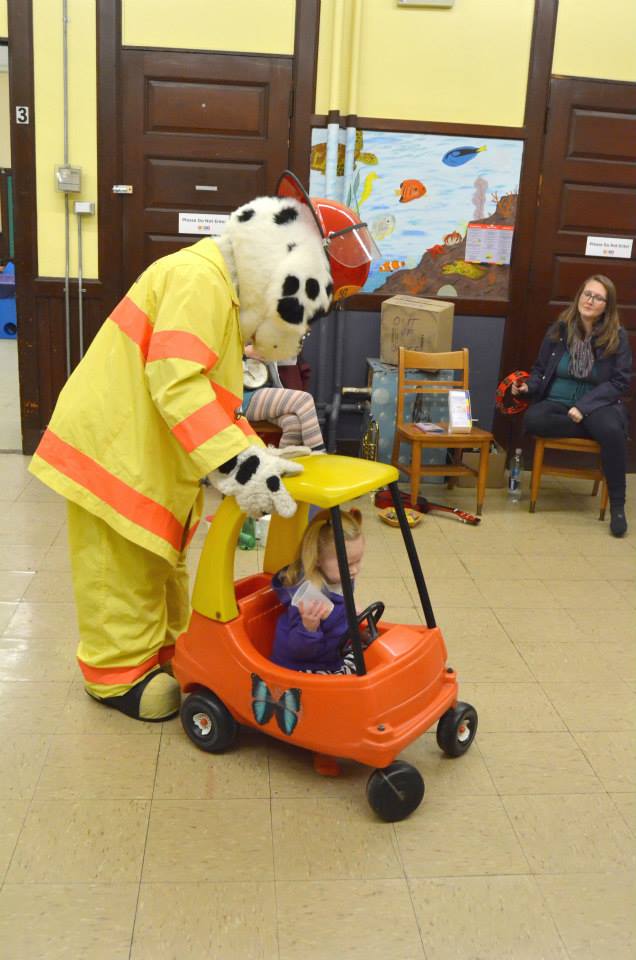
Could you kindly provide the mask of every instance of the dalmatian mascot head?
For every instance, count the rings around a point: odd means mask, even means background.
[[[224,233],[217,241],[238,291],[240,303],[240,323],[245,342],[252,344],[257,354],[265,359],[287,359],[297,355],[311,324],[329,312],[333,303],[359,290],[366,280],[371,260],[378,254],[367,228],[352,211],[335,201],[310,199],[294,175],[286,171],[279,180],[277,196],[257,198],[232,212]]]
[[[217,242],[238,290],[240,305],[240,322],[244,339],[264,359],[288,359],[297,355],[311,324],[329,311],[333,302],[343,299],[361,288],[367,277],[371,260],[378,254],[367,228],[351,210],[336,201],[310,199],[294,175],[286,171],[280,179],[276,196],[255,199],[234,211],[223,234]],[[257,517],[274,510],[284,516],[292,516],[297,506],[279,478],[302,472],[303,466],[284,457],[286,452],[250,446],[209,475],[212,482],[224,495],[233,496],[244,513]]]

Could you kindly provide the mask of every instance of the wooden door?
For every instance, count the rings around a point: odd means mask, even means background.
[[[128,287],[151,261],[192,243],[201,236],[179,234],[179,213],[227,213],[254,197],[273,192],[279,175],[288,165],[292,72],[292,58],[127,49],[121,50],[122,128],[122,183],[132,188],[132,193],[122,195],[123,217],[123,258],[124,288]]]
[[[621,319],[630,336],[633,353],[636,358],[636,84],[568,78],[552,78],[542,170],[542,180],[526,311],[526,332],[522,362],[524,366],[533,362],[546,328],[572,299],[580,284],[589,274],[599,273],[608,276],[616,284]],[[634,239],[631,259],[585,256],[587,236],[626,238]],[[633,388],[630,403],[632,435],[636,429],[636,407]],[[635,469],[634,447],[631,443],[630,468]]]

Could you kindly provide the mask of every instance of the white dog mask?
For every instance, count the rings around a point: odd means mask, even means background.
[[[241,329],[246,342],[251,342],[257,354],[265,359],[287,359],[297,355],[310,324],[326,314],[330,309],[333,289],[328,261],[320,234],[310,210],[303,204],[289,197],[260,197],[242,206],[232,213],[224,232],[217,242],[239,293]]]

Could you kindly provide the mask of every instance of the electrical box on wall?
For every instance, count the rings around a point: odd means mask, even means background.
[[[441,7],[449,8],[454,6],[455,0],[396,0],[398,7]]]
[[[91,201],[75,201],[73,205],[74,213],[77,215],[95,215],[95,203]]]
[[[57,190],[67,193],[76,192],[81,192],[81,168],[68,165],[60,165],[55,167],[55,180]]]

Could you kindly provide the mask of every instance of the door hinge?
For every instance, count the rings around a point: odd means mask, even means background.
[[[289,94],[289,118],[293,117],[294,113],[295,99],[294,94],[294,90],[292,87]]]

